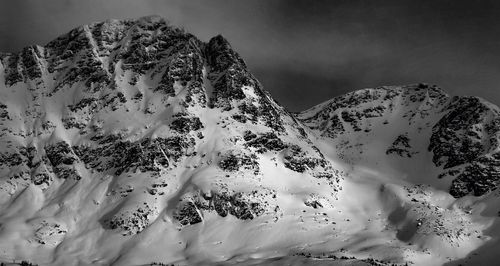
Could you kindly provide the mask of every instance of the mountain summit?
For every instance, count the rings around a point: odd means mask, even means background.
[[[8,263],[27,261],[41,265],[196,265],[267,264],[406,265],[441,265],[445,263],[478,263],[494,257],[498,234],[500,163],[499,141],[500,119],[497,107],[477,97],[451,97],[436,87],[424,84],[359,90],[333,99],[298,114],[292,114],[277,103],[248,70],[246,64],[225,38],[217,35],[206,43],[157,17],[146,17],[135,20],[110,20],[76,28],[43,46],[30,46],[17,53],[0,55],[0,261]],[[467,256],[471,252],[479,252],[480,256]]]

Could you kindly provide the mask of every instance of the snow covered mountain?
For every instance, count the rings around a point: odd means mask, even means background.
[[[0,54],[0,260],[6,263],[26,261],[42,265],[233,265],[332,265],[429,265],[486,263],[496,256],[500,228],[498,224],[500,168],[499,134],[500,126],[499,108],[477,97],[450,97],[439,89],[425,85],[365,89],[335,98],[298,114],[291,114],[273,100],[249,71],[241,58],[221,35],[206,43],[154,16],[136,20],[112,20],[79,27],[43,46],[30,46],[16,54]]]

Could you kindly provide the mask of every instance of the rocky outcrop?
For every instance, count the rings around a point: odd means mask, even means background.
[[[448,112],[434,126],[428,149],[433,152],[433,161],[437,166],[441,166],[445,169],[453,169],[447,172],[442,176],[450,176],[454,178],[450,188],[450,193],[456,197],[461,197],[471,193],[476,196],[480,196],[498,188],[500,181],[499,158],[496,151],[499,146],[498,140],[500,136],[500,114],[497,108],[476,97],[454,97],[452,101],[447,108]]]
[[[500,123],[498,108],[476,97],[450,97],[436,87],[423,84],[359,90],[333,99],[300,114],[292,115],[277,103],[250,72],[243,60],[224,37],[217,36],[205,42],[157,17],[148,17],[135,20],[110,20],[76,28],[43,46],[29,46],[18,53],[0,54],[0,227],[10,232],[0,236],[13,247],[25,247],[26,251],[4,255],[15,258],[25,254],[34,254],[52,265],[67,261],[67,253],[83,248],[87,253],[73,260],[85,263],[121,264],[135,248],[143,248],[136,240],[158,243],[171,237],[179,240],[179,249],[190,253],[193,230],[220,230],[210,226],[222,222],[234,222],[243,227],[249,224],[268,228],[286,214],[286,225],[297,218],[297,230],[310,230],[305,220],[312,218],[316,225],[333,226],[337,224],[329,214],[337,205],[342,190],[343,180],[359,162],[363,166],[375,157],[407,167],[416,158],[426,158],[443,183],[449,182],[449,192],[456,197],[485,195],[498,188],[500,160],[498,131]],[[441,228],[457,226],[461,230],[471,225],[468,220],[453,220],[456,211],[440,209],[415,196],[404,208],[415,211],[416,225],[422,234],[444,232],[448,235],[455,233]],[[105,242],[114,244],[103,252],[98,245]],[[343,215],[340,209],[332,217]],[[51,255],[39,256],[41,250]],[[445,224],[439,220],[446,214]],[[425,232],[424,227],[437,229]]]
[[[393,154],[397,154],[398,156],[411,158],[414,153],[410,144],[410,139],[408,138],[408,134],[400,134],[388,148],[386,151],[387,156],[388,155]]]
[[[372,139],[383,142],[386,134],[397,135],[388,143],[385,152],[388,156],[411,159],[420,154],[431,153],[433,159],[429,163],[441,168],[435,177],[448,179],[450,184],[449,193],[455,197],[462,197],[470,194],[480,196],[496,189],[500,183],[496,153],[499,146],[500,114],[497,107],[477,97],[451,97],[434,86],[430,87],[424,84],[399,87],[385,87],[356,91],[333,99],[298,115],[299,119],[322,137],[331,139],[335,143],[340,158],[351,164],[355,164],[363,158],[363,148],[370,143],[362,139]],[[428,143],[426,150],[414,147],[412,143]]]
[[[222,217],[230,215],[242,220],[250,220],[267,213],[276,217],[280,215],[279,208],[276,202],[276,191],[261,186],[258,190],[254,190],[250,192],[237,192],[229,189],[224,186],[222,188],[208,193],[188,194],[182,198],[176,210],[174,217],[178,220],[181,225],[197,224],[203,221],[204,213],[213,212]]]
[[[269,178],[270,170],[262,167],[261,163],[271,159],[275,167],[330,186],[333,194],[339,189],[342,176],[313,144],[300,122],[277,103],[248,70],[244,61],[223,36],[216,36],[207,43],[157,17],[147,17],[136,20],[111,20],[78,27],[43,46],[31,46],[15,54],[2,54],[0,68],[5,81],[0,87],[7,94],[0,104],[0,143],[4,148],[0,153],[0,181],[8,179],[10,183],[0,183],[1,190],[17,196],[26,187],[31,186],[45,193],[43,202],[67,201],[75,204],[74,208],[88,210],[98,218],[100,227],[128,236],[141,233],[164,211],[156,208],[175,209],[171,217],[185,227],[203,221],[205,213],[214,213],[221,217],[232,216],[242,220],[249,220],[265,215],[278,219],[277,190],[262,186],[262,179]],[[210,192],[194,194],[188,191],[199,186],[196,175],[206,172]],[[42,229],[35,239],[42,239],[44,232],[51,229]],[[236,186],[241,182],[250,182],[245,188]],[[71,235],[73,230],[69,227],[62,235]],[[85,220],[77,215],[72,224]],[[19,99],[17,92],[26,94],[26,99]],[[56,205],[54,213],[60,209],[69,207]],[[93,190],[98,188],[100,195],[94,195]],[[66,193],[70,188],[78,193]],[[179,197],[181,202],[169,201]],[[75,200],[76,195],[86,201]]]

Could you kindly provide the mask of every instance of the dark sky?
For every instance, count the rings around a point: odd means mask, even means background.
[[[63,0],[59,1],[47,0],[16,1],[0,1],[0,51],[14,52],[29,44],[43,44],[79,25],[111,18],[131,18],[155,14],[162,16],[206,41],[212,36],[220,33],[225,36],[243,57],[256,76],[278,101],[293,111],[299,111],[335,96],[352,90],[383,85],[394,85],[424,82],[437,85],[454,95],[476,95],[500,105],[500,1],[420,0],[409,1],[401,0],[394,1],[274,0],[201,0],[197,1],[181,0],[171,1],[149,0]]]

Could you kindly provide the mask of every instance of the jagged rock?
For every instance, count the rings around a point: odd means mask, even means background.
[[[202,217],[200,214],[200,212],[194,203],[189,201],[182,204],[178,211],[174,216],[175,219],[179,220],[180,224],[183,225],[194,224],[202,222]]]
[[[77,162],[77,158],[71,149],[70,145],[67,143],[63,141],[56,143],[52,145],[47,145],[45,148],[46,155],[50,162],[52,166],[56,167],[62,164],[67,165],[72,165],[76,160]]]
[[[177,208],[174,218],[178,220],[181,225],[186,225],[199,223],[203,221],[203,212],[216,212],[219,216],[224,217],[231,215],[242,220],[250,220],[267,213],[274,214],[277,206],[275,201],[276,195],[275,191],[264,188],[247,193],[232,191],[225,188],[218,191],[212,191],[208,194],[203,194],[187,195],[182,199]]]
[[[133,210],[128,210],[120,212],[114,215],[108,220],[105,221],[111,229],[121,229],[123,235],[128,235],[140,233],[143,230],[149,225],[151,219],[154,214],[154,210],[147,205],[139,206]]]
[[[284,166],[294,171],[302,173],[309,169],[314,169],[318,167],[326,168],[328,165],[327,161],[323,158],[311,157],[297,145],[289,145],[285,156],[284,157],[285,161]]]
[[[220,168],[226,171],[232,172],[237,171],[241,169],[252,170],[256,173],[259,171],[259,165],[257,161],[257,156],[254,154],[249,155],[237,153],[230,152],[224,156],[222,160],[220,160],[219,165]]]
[[[431,137],[431,142],[428,149],[434,153],[433,161],[438,167],[444,164],[444,168],[450,168],[462,164],[472,162],[479,157],[482,153],[487,152],[487,148],[483,143],[481,136],[477,133],[482,131],[482,124],[485,117],[485,113],[491,112],[489,108],[481,102],[478,98],[470,97],[456,98],[448,107],[451,111],[442,118],[433,128],[433,133]],[[490,136],[485,137],[490,139]]]
[[[365,156],[370,143],[382,148],[373,150],[389,162],[402,160],[397,157],[387,158],[382,156],[397,154],[410,157],[404,162],[410,162],[417,157],[433,158],[435,165],[432,170],[444,183],[449,182],[451,195],[458,197],[469,195],[495,197],[491,192],[499,186],[499,110],[482,100],[472,97],[451,98],[439,89],[423,84],[360,90],[338,97],[300,114],[291,114],[278,104],[249,71],[243,60],[222,36],[216,36],[206,43],[158,18],[144,18],[137,20],[112,20],[79,27],[43,46],[29,46],[18,53],[0,54],[2,101],[0,105],[0,199],[2,228],[8,228],[12,247],[26,247],[22,254],[40,254],[31,246],[45,245],[47,263],[68,262],[65,252],[55,252],[47,240],[52,233],[65,240],[58,250],[76,250],[72,239],[78,239],[78,248],[119,238],[120,243],[108,249],[89,249],[89,254],[79,253],[77,260],[90,263],[119,264],[134,254],[138,238],[161,244],[164,239],[182,240],[181,249],[188,250],[183,227],[203,222],[217,237],[220,229],[211,226],[227,216],[226,222],[238,221],[242,227],[260,225],[272,228],[282,215],[295,215],[297,206],[277,205],[282,202],[298,202],[307,214],[298,216],[302,228],[309,230],[311,216],[317,226],[337,226],[326,211],[339,207],[338,218],[342,215],[337,197],[351,197],[352,192],[341,193],[343,179],[357,164],[370,166]],[[473,224],[466,219],[450,219],[458,211],[439,208],[408,192],[413,200],[399,199],[403,206],[415,211],[416,233],[457,233],[439,228],[457,225],[460,230]],[[69,227],[59,232],[55,222],[34,227],[30,235],[24,226],[12,226],[13,221],[31,222],[40,217],[65,220]],[[144,238],[134,236],[149,227],[153,229]],[[178,222],[180,233],[172,234],[169,227]],[[383,143],[377,143],[379,134],[388,131],[392,134],[384,134]],[[19,257],[7,249],[5,257]],[[341,233],[341,228],[333,227],[327,231]],[[273,246],[265,241],[260,247]],[[155,235],[157,227],[164,233]],[[393,193],[400,197],[407,193]],[[465,236],[461,233],[452,240]],[[422,135],[426,141],[417,141]],[[390,192],[379,191],[382,196]],[[448,215],[444,220],[438,215]],[[144,263],[138,258],[134,263]]]
[[[286,148],[286,146],[280,138],[276,136],[276,134],[272,132],[268,132],[261,135],[257,137],[256,134],[254,138],[252,138],[252,135],[246,134],[243,138],[248,142],[245,144],[248,148],[249,147],[255,148],[258,153],[263,153],[269,151],[280,151]]]
[[[400,134],[394,141],[391,145],[386,151],[387,156],[388,155],[392,154],[396,154],[402,157],[412,158],[411,157],[414,152],[411,151],[411,147],[409,143],[410,141],[407,134]]]
[[[189,118],[185,117],[180,117],[171,122],[171,127],[172,129],[182,134],[184,134],[201,129],[202,127],[203,129],[203,125],[198,117],[193,117]]]
[[[53,180],[50,175],[49,175],[46,173],[40,173],[33,176],[32,177],[31,182],[36,185],[40,185],[44,184],[49,187]]]

